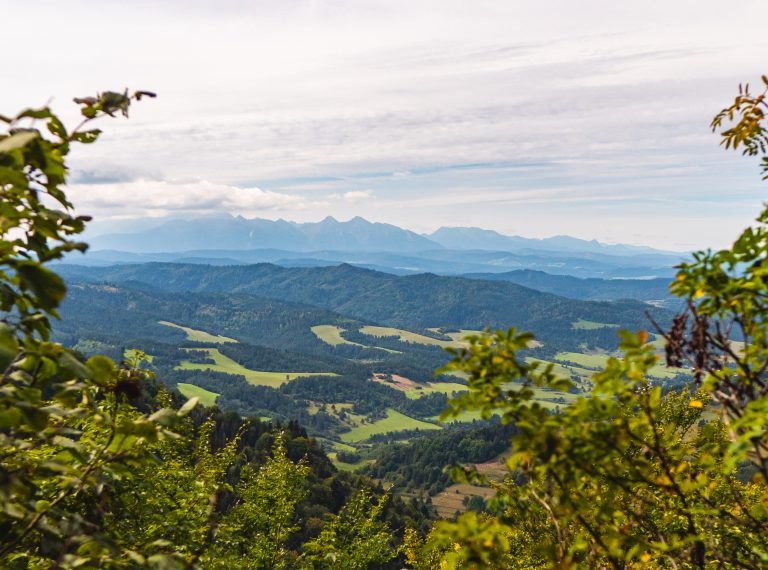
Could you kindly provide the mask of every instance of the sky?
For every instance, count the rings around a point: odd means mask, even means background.
[[[768,69],[768,1],[742,0],[737,5],[711,0],[506,0],[253,0],[1,1],[5,24],[0,42],[5,54],[0,88],[0,113],[10,115],[26,107],[49,104],[72,124],[78,119],[72,98],[105,90],[148,89],[159,96],[135,105],[128,120],[102,120],[99,143],[73,151],[69,191],[79,213],[94,215],[97,234],[163,216],[191,217],[213,213],[302,221],[359,216],[427,233],[441,226],[476,226],[528,237],[562,235],[679,250],[726,246],[757,214],[766,194],[756,161],[722,149],[708,126],[713,115],[732,100],[740,82],[757,82]]]

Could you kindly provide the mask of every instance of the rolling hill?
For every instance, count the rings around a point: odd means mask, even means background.
[[[320,308],[355,319],[420,331],[434,327],[460,329],[505,328],[512,326],[534,331],[545,343],[572,348],[585,343],[603,346],[615,344],[615,331],[603,329],[574,329],[574,323],[582,320],[635,329],[648,327],[646,312],[651,310],[657,320],[664,321],[670,314],[636,301],[601,302],[576,300],[538,291],[508,281],[491,281],[425,274],[399,276],[343,265],[332,267],[286,268],[268,264],[217,267],[202,265],[152,263],[148,264],[90,268],[62,266],[62,273],[66,279],[121,284],[174,293],[217,293],[240,294],[227,299],[229,303],[244,303],[246,299],[255,296]],[[312,325],[335,324],[334,320],[311,319]],[[230,336],[234,334],[231,325],[218,333]]]

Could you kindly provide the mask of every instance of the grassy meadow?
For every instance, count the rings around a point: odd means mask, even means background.
[[[182,330],[187,336],[187,340],[197,342],[214,343],[218,344],[229,343],[237,343],[237,340],[227,337],[219,335],[214,335],[204,331],[180,325],[167,321],[159,321],[159,324],[170,327],[176,328]]]
[[[480,334],[481,331],[471,330],[461,330],[457,332],[446,333],[452,340],[449,341],[436,339],[414,332],[392,327],[374,326],[365,326],[360,329],[360,333],[375,337],[396,337],[402,342],[439,346],[443,348],[450,347],[459,347],[467,344],[463,339],[467,336],[475,334]],[[439,331],[439,329],[427,329],[434,331]]]
[[[386,409],[386,417],[371,423],[361,423],[348,432],[341,435],[342,441],[351,443],[360,442],[375,434],[381,434],[398,431],[415,429],[428,430],[436,430],[441,428],[434,424],[411,418],[390,408]]]
[[[211,348],[191,349],[192,350],[206,352],[210,358],[214,360],[214,364],[195,363],[188,361],[184,361],[175,369],[180,370],[211,370],[231,374],[243,375],[249,383],[256,385],[276,388],[289,381],[300,377],[315,376],[336,376],[336,374],[328,372],[294,372],[290,371],[282,372],[257,371],[248,369],[230,358],[222,354],[219,350]]]
[[[365,345],[350,341],[342,337],[343,329],[334,325],[317,325],[312,327],[311,326],[311,331],[321,340],[331,346],[336,346],[344,344],[366,348],[370,348]]]
[[[197,397],[199,398],[201,404],[209,407],[215,405],[216,400],[219,395],[218,393],[212,392],[191,384],[185,383],[178,383],[177,388],[181,394],[188,398]]]

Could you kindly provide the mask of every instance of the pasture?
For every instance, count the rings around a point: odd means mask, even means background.
[[[364,441],[373,435],[406,430],[436,430],[441,428],[437,425],[412,418],[390,408],[386,409],[386,417],[370,423],[363,423],[361,419],[358,425],[350,431],[341,435],[342,441],[352,443]]]
[[[616,328],[619,326],[615,324],[602,323],[586,320],[581,318],[571,324],[573,330],[592,330],[604,328]]]
[[[215,405],[215,401],[219,395],[218,393],[212,392],[191,384],[185,383],[178,383],[176,386],[180,393],[187,398],[198,397],[202,405],[210,407]]]
[[[360,333],[375,337],[396,337],[402,342],[409,342],[419,344],[438,346],[443,348],[450,347],[456,348],[468,345],[463,339],[470,335],[481,334],[482,331],[472,330],[461,330],[457,332],[446,333],[452,340],[449,341],[436,339],[414,332],[392,327],[374,326],[365,326],[360,329]],[[440,330],[438,328],[426,329],[435,332]]]
[[[166,321],[159,321],[159,324],[170,327],[182,330],[187,336],[187,340],[197,342],[214,343],[218,344],[229,343],[237,343],[237,340],[227,337],[219,335],[214,335],[204,331],[187,327]]]
[[[560,352],[555,355],[556,360],[574,363],[592,370],[603,370],[610,355],[597,353],[593,354],[583,354],[571,352]],[[681,370],[667,368],[664,364],[658,364],[651,368],[648,375],[654,378],[661,379],[669,379],[673,378],[682,372]]]
[[[205,348],[203,349],[186,349],[191,350],[206,352],[210,358],[214,360],[214,364],[206,363],[196,363],[188,361],[182,361],[180,365],[175,368],[179,370],[209,370],[231,374],[243,375],[248,382],[254,385],[265,386],[276,388],[289,381],[300,377],[315,376],[336,376],[336,373],[322,372],[275,372],[250,370],[213,348]]]
[[[432,499],[432,504],[440,517],[446,519],[451,518],[457,512],[465,512],[467,508],[464,501],[470,497],[475,496],[479,496],[486,500],[491,498],[496,493],[491,487],[481,487],[468,484],[453,484],[436,495]]]
[[[317,325],[312,327],[311,326],[311,331],[322,341],[334,347],[343,344],[358,346],[365,348],[369,348],[368,347],[359,343],[353,342],[343,338],[342,334],[344,330],[338,326],[332,325]]]
[[[450,396],[455,392],[467,391],[467,386],[462,384],[447,382],[434,382],[423,385],[417,385],[413,389],[405,391],[406,395],[409,399],[416,399],[432,393],[443,393]]]

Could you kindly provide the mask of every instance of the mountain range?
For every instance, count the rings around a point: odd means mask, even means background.
[[[73,256],[67,261],[92,265],[108,265],[118,263],[166,262],[235,265],[267,262],[285,266],[326,266],[344,263],[401,275],[428,272],[446,275],[501,273],[517,270],[532,270],[579,277],[633,278],[671,277],[674,266],[682,260],[683,254],[630,245],[612,245],[565,236],[537,239],[503,235],[495,231],[478,228],[443,227],[428,235],[423,235],[389,224],[371,222],[359,217],[342,222],[330,217],[315,223],[302,223],[217,215],[193,219],[170,219],[158,221],[135,230],[97,235],[89,238],[92,248],[85,259]]]
[[[380,252],[416,252],[437,249],[507,251],[537,250],[563,252],[589,252],[611,255],[670,254],[675,253],[639,246],[603,244],[595,240],[586,240],[565,236],[538,239],[504,235],[492,230],[470,227],[442,227],[430,234],[420,234],[391,224],[372,222],[357,216],[347,221],[338,221],[331,215],[318,222],[299,223],[284,220],[248,219],[241,216],[216,215],[189,219],[171,218],[141,230],[97,235],[91,239],[94,249],[112,249],[133,252],[179,252],[200,249],[246,250],[263,249],[275,249],[304,252],[325,250]]]

